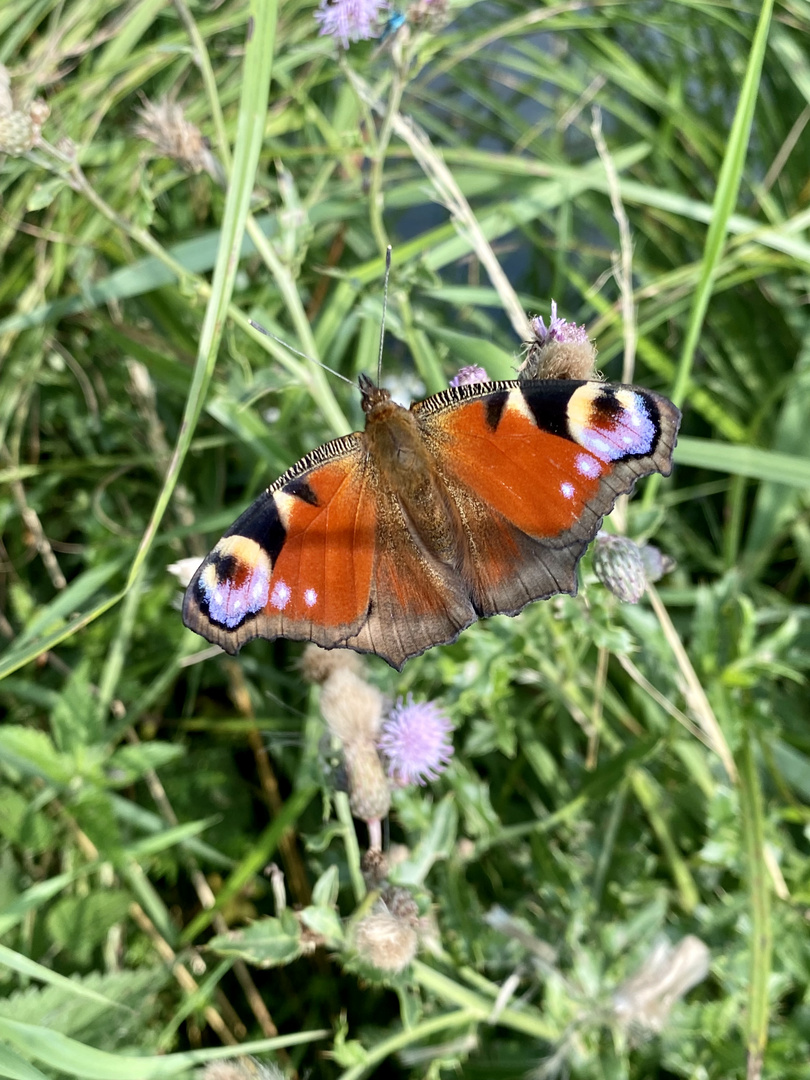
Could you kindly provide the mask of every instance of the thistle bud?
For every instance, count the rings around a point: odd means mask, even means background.
[[[345,668],[359,675],[362,671],[362,661],[359,655],[352,650],[339,648],[325,649],[313,643],[307,645],[299,662],[301,673],[306,681],[321,686],[335,672],[341,668]]]
[[[646,544],[641,547],[640,553],[647,581],[651,583],[655,583],[675,568],[676,564],[675,560],[653,545]]]
[[[383,708],[383,698],[381,692],[348,667],[342,666],[332,672],[324,683],[321,691],[320,706],[323,717],[331,733],[345,744],[359,741],[375,741],[380,727]]]
[[[644,566],[639,546],[629,538],[600,533],[594,543],[593,567],[597,578],[622,601],[636,604],[645,592],[647,582]]]
[[[343,744],[349,785],[350,808],[354,816],[368,823],[379,822],[387,816],[390,809],[391,797],[390,785],[382,766],[376,747],[372,742],[362,740]]]

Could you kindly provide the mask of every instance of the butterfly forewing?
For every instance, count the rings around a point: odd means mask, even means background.
[[[183,612],[185,624],[232,653],[254,637],[285,637],[333,645],[357,632],[366,619],[373,575],[377,522],[373,485],[369,484],[361,435],[352,435],[320,447],[278,480],[238,519],[201,565],[187,589]]]
[[[639,388],[600,383],[545,380],[472,385],[438,394],[415,407],[440,471],[464,518],[470,552],[468,576],[473,600],[481,614],[515,613],[528,602],[562,592],[576,592],[576,564],[619,495],[631,491],[637,478],[658,471],[668,475],[680,414],[668,400]]]

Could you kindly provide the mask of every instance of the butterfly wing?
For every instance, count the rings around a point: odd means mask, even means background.
[[[462,574],[468,582],[472,603],[480,616],[502,613],[514,614],[529,602],[563,592],[576,593],[576,564],[619,495],[630,492],[638,478],[656,471],[668,476],[680,417],[679,411],[666,399],[640,388],[595,382],[541,380],[464,386],[435,395],[414,407],[441,476],[462,519],[466,548]]]
[[[326,646],[338,644],[359,630],[365,620],[371,591],[376,537],[376,508],[365,465],[363,435],[355,434],[328,443],[305,457],[270,487],[241,515],[200,566],[185,593],[183,616],[186,625],[232,654],[254,637],[311,640]]]
[[[362,433],[328,443],[304,458],[270,487],[239,518],[198,568],[184,595],[183,618],[186,626],[233,654],[255,637],[312,641],[324,647],[348,647],[380,655],[395,667],[437,642],[449,640],[477,617],[461,579],[428,551],[411,530],[396,495],[382,490],[375,463],[368,453]]]

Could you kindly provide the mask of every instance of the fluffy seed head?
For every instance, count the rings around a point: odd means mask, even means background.
[[[218,181],[221,176],[221,169],[199,128],[185,117],[184,108],[180,103],[165,98],[153,103],[144,97],[142,106],[136,110],[139,119],[134,128],[135,134],[153,145],[158,155],[176,160],[182,168],[191,173],[207,172]]]
[[[450,736],[453,728],[449,719],[434,702],[415,703],[410,693],[405,701],[400,697],[383,723],[378,745],[388,764],[388,774],[399,787],[414,784],[424,785],[428,780],[434,780],[445,769],[453,754],[453,748]]]
[[[381,971],[396,973],[402,971],[415,957],[418,944],[417,934],[414,927],[386,911],[375,911],[361,920],[355,929],[354,942],[358,953],[368,962]]]
[[[613,1008],[615,1016],[623,1026],[640,1028],[659,1033],[665,1025],[673,1005],[708,974],[710,955],[708,947],[696,936],[688,935],[675,947],[664,941],[655,947],[637,973],[622,984],[613,996]]]
[[[375,744],[368,739],[343,744],[349,788],[350,807],[354,816],[368,823],[379,822],[389,814],[391,798],[390,784],[386,776]]]

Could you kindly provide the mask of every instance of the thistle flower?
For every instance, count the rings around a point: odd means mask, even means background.
[[[387,0],[322,0],[314,16],[320,27],[319,35],[327,35],[337,39],[344,49],[348,48],[350,43],[378,37],[380,33],[379,21],[381,13],[388,8]]]
[[[615,536],[600,532],[594,545],[593,566],[597,578],[622,601],[634,604],[640,600],[646,589],[647,579],[639,545],[627,537]]]
[[[451,722],[434,702],[415,703],[410,693],[405,701],[400,697],[382,724],[378,746],[388,764],[388,776],[399,786],[414,784],[424,785],[428,780],[434,780],[445,769],[453,754],[453,747],[449,737],[453,729]]]
[[[551,316],[547,327],[542,316],[536,316],[530,320],[535,339],[528,343],[526,356],[519,372],[519,379],[590,379],[596,377],[595,366],[596,350],[588,337],[584,325],[579,326],[557,316],[557,303],[551,300]]]
[[[636,974],[624,982],[613,994],[613,1012],[623,1026],[640,1028],[659,1033],[665,1025],[674,1004],[692,988],[704,979],[709,971],[709,949],[698,937],[689,934],[675,947],[664,941],[656,946]]]
[[[487,373],[483,367],[476,365],[469,365],[461,368],[456,376],[450,380],[449,386],[455,388],[464,385],[477,383],[481,383],[490,381]]]

